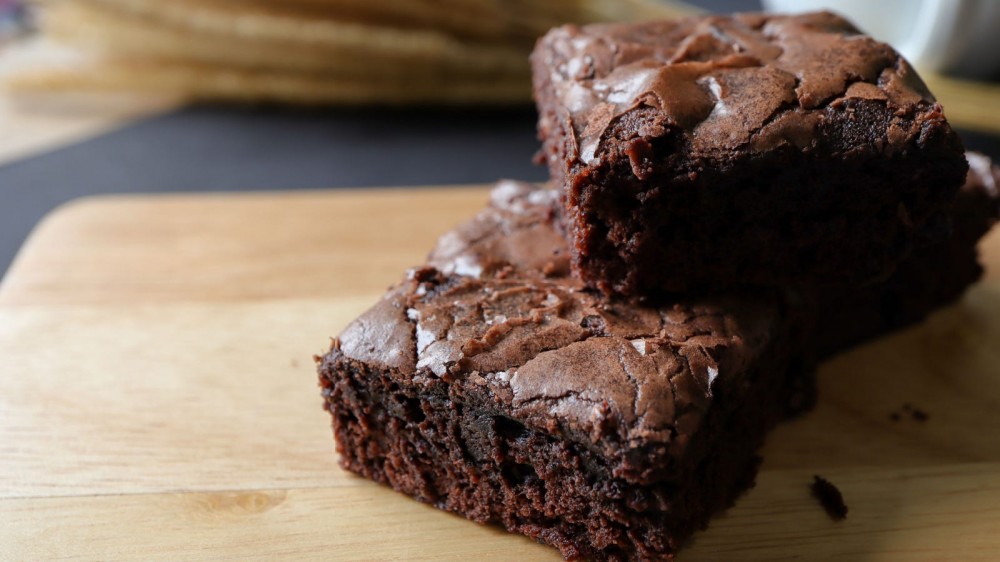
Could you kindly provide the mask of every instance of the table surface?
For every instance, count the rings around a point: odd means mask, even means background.
[[[395,190],[356,190],[219,195],[112,196],[78,201],[56,211],[40,224],[0,287],[0,513],[0,559],[235,559],[557,560],[556,550],[429,508],[338,469],[327,415],[322,411],[311,360],[345,324],[372,303],[412,265],[419,263],[438,235],[477,210],[487,197],[484,188]],[[864,559],[869,560],[993,560],[1000,547],[1000,347],[1000,233],[997,229],[981,247],[990,273],[957,304],[935,315],[924,324],[841,355],[820,367],[820,401],[814,412],[777,428],[768,439],[758,485],[696,539],[680,560]],[[846,521],[832,522],[807,492],[813,473],[827,477],[842,490],[851,511]],[[931,418],[889,420],[906,402],[923,409]]]

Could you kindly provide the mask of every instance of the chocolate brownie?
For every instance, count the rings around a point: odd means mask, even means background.
[[[588,285],[606,292],[637,296],[729,290],[735,286],[860,285],[884,280],[911,250],[916,231],[950,203],[967,170],[961,142],[918,75],[895,50],[864,35],[844,19],[826,12],[792,16],[744,14],[641,23],[559,27],[541,39],[532,55],[540,137],[553,182],[562,189],[566,231],[571,243],[573,269]]]
[[[758,461],[756,453],[768,428],[784,417],[790,404],[802,404],[812,371],[798,363],[780,307],[767,297],[691,299],[650,308],[600,296],[563,273],[565,262],[558,249],[541,247],[541,241],[563,245],[540,203],[549,193],[508,183],[498,196],[514,206],[485,211],[513,219],[503,227],[490,219],[475,221],[442,245],[452,244],[486,225],[487,236],[476,235],[483,261],[461,254],[434,257],[432,266],[417,269],[335,339],[327,356],[318,359],[321,388],[331,415],[342,467],[427,503],[483,523],[494,523],[557,547],[567,559],[648,560],[669,558],[686,538],[753,483]],[[515,256],[524,267],[496,266]],[[532,248],[532,227],[539,227],[538,248]]]
[[[913,253],[886,282],[862,288],[814,290],[811,297],[814,320],[810,338],[820,359],[887,332],[919,322],[934,310],[955,300],[982,275],[982,268],[978,262],[977,242],[1000,218],[1000,167],[993,165],[987,156],[969,152],[970,169],[965,183],[948,209],[944,220],[936,220],[931,227],[917,233]]]
[[[618,298],[603,298],[569,275],[569,250],[556,225],[559,192],[517,182],[501,182],[493,192],[490,205],[470,221],[441,238],[426,267],[417,269],[343,332],[317,364],[326,408],[330,411],[342,466],[429,504],[554,545],[568,558],[643,560],[670,558],[689,535],[753,484],[758,460],[755,453],[772,424],[811,405],[813,388],[809,357],[858,340],[858,336],[838,334],[835,329],[875,335],[866,323],[836,323],[803,317],[847,310],[864,315],[873,301],[908,289],[907,283],[964,288],[971,280],[960,274],[954,282],[938,260],[946,248],[926,249],[927,263],[910,258],[901,270],[911,274],[860,295],[842,295],[835,306],[818,307],[819,296],[751,294],[685,299],[653,307]],[[993,176],[975,173],[953,207],[958,226],[947,248],[962,248],[953,263],[976,267],[974,253],[967,252],[1000,211]],[[924,313],[954,297],[954,289],[930,289],[911,302]],[[899,317],[878,320],[881,330],[897,326]],[[835,344],[810,344],[817,337],[836,337]]]
[[[946,211],[915,233],[914,251],[887,281],[862,287],[803,287],[784,290],[784,302],[790,319],[811,355],[822,359],[860,343],[922,320],[927,314],[957,299],[983,274],[977,258],[977,242],[995,223],[1000,215],[1000,169],[984,155],[970,152],[967,156],[970,166],[965,183]],[[469,275],[504,275],[512,271],[521,276],[544,274],[562,276],[569,270],[569,249],[558,228],[558,192],[518,182],[502,182],[493,191],[490,205],[474,219],[442,237],[430,258],[431,264],[445,271]]]

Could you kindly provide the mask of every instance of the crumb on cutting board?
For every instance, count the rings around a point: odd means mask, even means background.
[[[842,520],[846,518],[848,508],[839,489],[833,484],[824,478],[818,475],[814,475],[814,479],[811,485],[811,489],[813,496],[817,498],[832,520]]]

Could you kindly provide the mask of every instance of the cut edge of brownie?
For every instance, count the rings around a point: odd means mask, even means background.
[[[823,359],[877,336],[919,322],[936,309],[956,301],[984,274],[978,258],[978,242],[994,225],[1000,217],[1000,166],[996,166],[984,155],[970,151],[967,155],[970,166],[966,181],[942,217],[933,223],[933,231],[928,225],[916,238],[912,255],[901,263],[895,273],[883,283],[848,290],[814,289],[810,313],[819,321],[812,322],[811,335],[818,359]]]
[[[712,406],[686,450],[695,467],[684,494],[684,474],[668,476],[616,470],[614,455],[595,447],[585,434],[534,421],[515,415],[472,377],[412,377],[419,356],[409,342],[418,335],[406,310],[395,308],[396,322],[364,324],[349,358],[341,339],[336,339],[328,355],[316,359],[326,408],[331,413],[341,466],[415,498],[482,523],[492,523],[558,547],[566,558],[645,558],[670,556],[694,530],[705,527],[711,514],[730,505],[741,492],[752,485],[758,461],[755,452],[768,428],[782,417],[808,408],[814,395],[808,362],[796,352],[811,345],[784,332],[761,349],[756,363],[780,365],[748,372],[746,380],[758,380],[749,390],[713,385]],[[493,192],[491,204],[474,219],[443,237],[427,261],[434,267],[416,270],[403,285],[435,277],[462,283],[477,278],[509,282],[545,280],[578,290],[567,277],[565,245],[555,227],[552,191],[516,182],[504,182]],[[911,278],[902,270],[887,284],[866,289],[877,299],[921,278],[947,248],[968,248],[992,225],[1000,211],[1000,171],[981,156],[969,156],[975,170],[950,211],[957,221],[954,236],[948,244],[929,236],[930,249],[910,259]],[[930,289],[911,301],[920,305],[919,316],[957,296],[974,277],[951,283],[943,276],[929,281],[945,289]],[[877,331],[890,330],[915,319],[911,318],[877,318]],[[832,324],[808,337],[865,327],[857,323]],[[978,268],[973,251],[954,254]],[[593,331],[601,324],[592,320],[579,325]],[[857,306],[864,307],[868,297],[855,294]],[[840,349],[858,338],[848,338],[837,343]]]
[[[788,335],[781,330],[748,343],[758,351],[742,363],[716,364],[717,371],[707,373],[709,388],[687,390],[709,401],[701,408],[696,398],[678,405],[691,412],[676,411],[670,434],[652,436],[649,441],[622,438],[614,388],[598,380],[592,386],[608,386],[607,401],[593,404],[594,419],[582,429],[564,424],[578,415],[560,409],[563,393],[541,408],[517,408],[504,385],[495,385],[496,379],[513,379],[521,371],[494,376],[476,371],[445,373],[441,376],[413,370],[417,357],[398,356],[380,361],[365,352],[377,341],[400,343],[402,328],[379,329],[361,318],[362,328],[348,329],[319,362],[320,382],[333,422],[342,467],[428,503],[482,523],[493,523],[557,547],[566,558],[651,559],[671,555],[694,531],[706,527],[710,515],[729,506],[741,492],[752,485],[759,459],[755,455],[768,429],[784,417],[789,403],[801,401],[810,378],[790,362]],[[563,349],[591,341],[633,350],[625,339],[593,333]],[[448,285],[455,277],[424,270],[418,276]],[[637,374],[633,408],[641,402],[646,379]],[[401,290],[411,295],[436,291],[418,283]],[[572,399],[594,400],[578,389]],[[375,305],[384,309],[393,297]],[[543,369],[560,363],[542,363]],[[648,407],[669,408],[664,403]],[[458,283],[474,283],[466,277]]]
[[[839,16],[823,13],[789,17],[752,14],[690,18],[673,22],[558,27],[539,42],[532,57],[540,134],[553,182],[563,190],[565,228],[572,241],[573,269],[587,284],[608,293],[644,296],[665,292],[701,292],[731,289],[733,285],[844,284],[860,285],[884,280],[909,252],[914,232],[950,201],[967,171],[961,143],[915,72],[893,49],[865,37]],[[860,53],[828,71],[800,58],[784,61],[768,49],[799,47],[793,33],[813,34],[820,55],[857,47]],[[774,99],[738,94],[754,72],[766,74]],[[684,113],[698,96],[706,96],[704,110],[691,120]]]
[[[694,531],[705,528],[713,514],[732,505],[738,496],[753,485],[759,461],[756,452],[762,443],[765,429],[777,421],[778,411],[753,410],[750,404],[775,402],[773,396],[743,396],[744,409],[711,416],[707,421],[714,438],[703,446],[717,449],[719,454],[707,455],[693,470],[695,480],[680,488],[659,483],[639,485],[611,476],[605,458],[588,449],[525,426],[482,403],[459,402],[442,390],[428,395],[426,389],[396,383],[392,378],[333,352],[321,364],[323,391],[333,418],[341,467],[419,500],[480,523],[492,523],[558,548],[566,559],[656,559],[674,553]],[[770,394],[767,384],[783,385],[781,380],[760,383],[757,390]]]

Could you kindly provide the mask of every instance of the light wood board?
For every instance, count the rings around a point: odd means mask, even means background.
[[[311,360],[346,323],[370,304],[411,265],[418,264],[439,234],[474,213],[486,199],[485,188],[95,198],[69,204],[48,217],[33,234],[0,288],[0,559],[120,559],[559,560],[556,550],[432,509],[341,471],[336,465],[327,415],[322,411]],[[862,347],[828,362],[820,369],[821,400],[815,412],[778,428],[767,441],[759,484],[697,538],[679,560],[994,560],[1000,549],[1000,339],[1000,230],[982,245],[990,274],[963,298],[922,325]],[[812,474],[822,474],[840,487],[851,510],[846,521],[832,522],[807,492]],[[928,421],[889,418],[908,402],[930,413]]]

